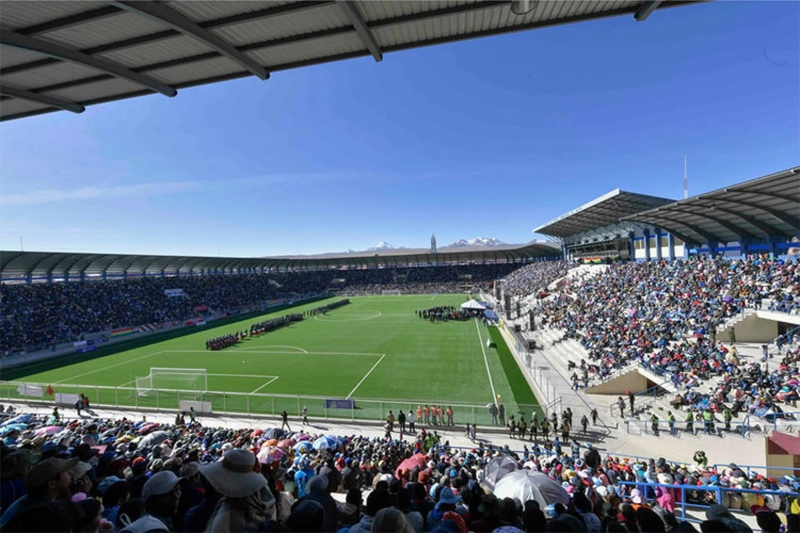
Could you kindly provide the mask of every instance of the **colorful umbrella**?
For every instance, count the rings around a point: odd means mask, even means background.
[[[298,443],[294,446],[294,450],[296,454],[305,453],[314,448],[313,447],[312,443],[306,440]]]
[[[336,449],[338,446],[338,442],[335,438],[328,436],[324,436],[317,439],[313,444],[313,448],[317,450]]]
[[[426,461],[424,454],[417,453],[411,457],[406,459],[400,463],[396,470],[396,477],[399,478],[401,477],[401,471],[405,469],[410,471],[417,467],[423,467]]]
[[[60,432],[63,428],[59,426],[48,426],[37,429],[34,434],[37,436],[45,435],[50,436]]]
[[[283,451],[277,448],[273,447],[266,447],[261,449],[257,456],[259,460],[262,464],[266,464],[278,461],[280,461],[283,457],[285,455]]]
[[[276,439],[270,439],[266,441],[266,445],[269,446],[275,446],[278,444],[278,440]]]
[[[280,448],[283,448],[287,449],[292,447],[296,444],[294,440],[290,439],[285,439],[281,441],[276,445]]]

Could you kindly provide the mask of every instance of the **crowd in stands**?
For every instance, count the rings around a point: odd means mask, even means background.
[[[52,348],[61,343],[81,340],[84,335],[110,329],[193,319],[198,316],[197,308],[231,314],[249,311],[266,302],[303,295],[316,294],[333,289],[344,294],[379,294],[384,290],[401,290],[404,294],[464,292],[466,286],[485,285],[511,271],[515,264],[411,268],[281,273],[132,278],[120,280],[0,285],[0,354],[6,355]]]
[[[752,531],[728,509],[755,513],[760,527],[767,532],[798,531],[800,506],[796,496],[800,483],[796,477],[773,478],[745,471],[734,464],[716,470],[703,452],[696,452],[693,464],[612,456],[574,441],[566,451],[555,441],[516,451],[477,444],[471,449],[456,449],[424,429],[407,440],[359,436],[328,436],[306,433],[285,433],[277,428],[236,430],[200,426],[198,422],[159,425],[125,418],[65,421],[55,411],[52,418],[22,414],[3,423],[5,438],[1,442],[0,529],[4,531],[120,531],[134,533],[149,531],[281,531],[418,532],[457,533],[474,532],[604,531]],[[517,469],[536,470],[556,482],[562,503],[497,497],[493,489],[501,478],[492,467],[502,464],[505,475]],[[709,504],[706,521],[697,526],[678,520],[674,511],[684,494],[689,503]],[[734,492],[734,488],[778,491],[779,494]],[[669,486],[655,489],[643,484],[659,482]],[[339,503],[330,494],[347,494]]]
[[[502,285],[504,294],[509,294],[515,297],[522,296],[537,295],[546,290],[555,281],[565,276],[570,268],[576,266],[573,262],[561,260],[555,261],[536,262],[531,263],[506,275]]]
[[[782,303],[782,309],[800,297],[800,265],[762,258],[734,259],[697,258],[687,261],[654,261],[635,263],[616,263],[591,275],[561,279],[552,297],[540,301],[537,313],[542,324],[563,329],[566,336],[577,339],[587,350],[590,361],[581,363],[581,373],[603,376],[630,363],[639,364],[671,379],[676,386],[689,389],[687,393],[673,401],[675,406],[686,406],[700,412],[707,407],[719,414],[728,406],[734,411],[763,412],[781,410],[780,403],[797,404],[800,359],[791,334],[771,348],[765,346],[765,356],[760,363],[741,364],[734,344],[725,345],[716,335],[725,320],[734,317],[748,307],[760,308],[766,300]],[[702,383],[711,383],[713,391],[702,395],[694,389]]]

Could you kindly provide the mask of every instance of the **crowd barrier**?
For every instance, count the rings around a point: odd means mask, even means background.
[[[659,419],[657,424],[658,432],[653,431],[653,422],[648,419],[625,419],[625,428],[627,433],[646,434],[653,434],[659,436],[663,433],[668,434],[674,437],[678,437],[683,433],[723,436],[722,434],[738,435],[744,438],[749,438],[751,428],[748,414],[742,422],[730,422],[730,430],[726,429],[724,422],[715,421],[708,423],[704,421],[696,421],[692,422],[680,421],[676,421],[670,424],[668,421]]]
[[[621,481],[617,483],[618,488],[629,486],[637,488],[645,495],[647,488],[662,487],[672,491],[676,496],[680,494],[679,498],[673,498],[676,510],[680,507],[680,521],[698,522],[703,521],[686,516],[687,509],[696,509],[701,510],[708,509],[712,503],[727,507],[724,503],[723,495],[740,494],[777,495],[783,497],[799,497],[800,493],[794,492],[767,490],[759,490],[735,488],[712,486],[680,485],[656,483],[649,483]],[[686,497],[687,491],[713,493],[716,501],[709,501],[708,505],[697,503],[688,503]],[[750,509],[745,509],[745,514],[750,514]]]
[[[279,415],[285,410],[290,416],[300,417],[305,406],[310,417],[356,421],[384,421],[389,411],[393,410],[396,417],[399,409],[416,411],[422,405],[450,407],[454,410],[454,427],[461,432],[466,423],[492,427],[488,404],[452,403],[435,399],[388,399],[354,398],[354,408],[331,408],[329,403],[330,397],[303,395],[292,395],[173,389],[151,389],[145,394],[135,387],[114,387],[98,385],[58,384],[0,381],[0,401],[55,404],[55,394],[83,394],[88,397],[92,406],[115,408],[138,408],[177,412],[182,401],[197,401],[210,403],[212,413],[243,415]],[[541,411],[541,406],[504,402],[507,417],[523,415],[528,418],[534,410]],[[449,427],[440,421],[436,426],[424,425],[428,427]],[[48,389],[55,389],[52,394],[47,394]],[[422,421],[417,421],[418,426],[422,425]],[[395,431],[400,427],[395,423]]]

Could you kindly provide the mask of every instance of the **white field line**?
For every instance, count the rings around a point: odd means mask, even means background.
[[[492,391],[492,403],[496,403],[497,397],[493,382],[492,376],[490,371],[488,361],[483,342],[478,321],[476,320],[475,322],[480,342],[481,349],[482,351],[487,373]]]
[[[299,347],[287,345],[270,345],[266,346],[260,346],[248,347],[231,350],[236,352],[243,351],[261,350],[268,351],[273,348],[287,348],[295,350],[302,353],[309,353],[304,349]],[[287,353],[285,352],[279,352],[282,353]]]
[[[272,379],[268,381],[261,386],[251,392],[250,394],[254,394],[258,392],[260,390],[269,385],[278,379],[278,376],[272,376]]]
[[[345,399],[349,399],[366,379],[382,361],[387,354],[381,354],[379,359],[363,377],[354,388],[348,395]]]
[[[375,353],[340,352],[306,352],[302,355],[339,355],[370,356],[379,356],[385,354]],[[238,350],[232,350],[221,353],[233,353],[256,354],[279,355],[298,355],[298,352],[287,352],[269,351],[263,352],[250,350],[246,351]],[[209,353],[205,350],[169,350],[163,353]]]
[[[271,375],[260,375],[238,374],[224,374],[210,373],[206,376],[221,377],[247,378],[273,378],[277,379],[277,376]]]
[[[150,354],[141,356],[137,358],[127,360],[117,363],[80,374],[66,378],[65,379],[53,382],[53,384],[58,384],[68,382],[72,382],[72,380],[112,368],[124,365],[150,357],[162,354],[169,351],[160,351]]]

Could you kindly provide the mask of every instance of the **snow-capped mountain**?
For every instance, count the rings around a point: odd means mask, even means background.
[[[392,250],[396,249],[394,246],[389,243],[384,241],[380,241],[375,247],[368,248],[368,251],[379,251]]]
[[[494,238],[479,237],[474,239],[460,239],[446,246],[448,247],[457,248],[482,246],[480,247],[506,246],[506,243]]]

